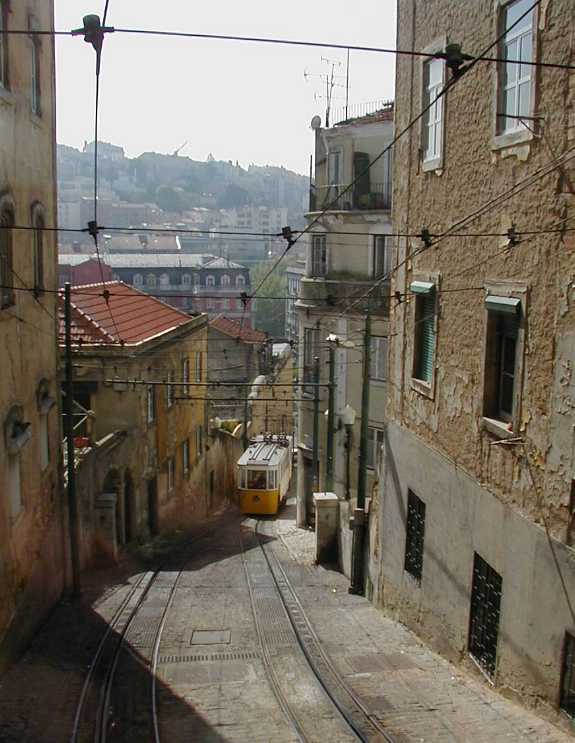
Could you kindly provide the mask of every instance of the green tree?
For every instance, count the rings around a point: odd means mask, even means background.
[[[180,191],[168,185],[160,185],[156,192],[156,203],[162,210],[170,212],[179,212],[183,211],[185,204]]]
[[[281,264],[276,271],[272,272],[258,291],[255,302],[254,325],[258,330],[268,333],[270,337],[285,337],[285,327],[286,299],[277,299],[287,297],[287,282],[285,273]],[[274,264],[271,260],[260,263],[251,270],[251,287],[254,292]],[[269,297],[274,299],[265,299]]]

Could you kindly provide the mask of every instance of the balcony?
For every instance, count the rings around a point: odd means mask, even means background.
[[[322,211],[328,207],[330,211],[351,211],[355,210],[366,211],[391,210],[392,187],[391,180],[383,183],[373,183],[367,184],[367,188],[360,188],[361,184],[357,182],[353,188],[346,190],[346,184],[339,184],[327,186],[312,186],[310,190],[309,208],[310,212]]]
[[[302,278],[300,285],[300,296],[296,306],[311,306],[315,305],[328,312],[332,309],[345,312],[349,310],[350,314],[362,314],[368,311],[382,317],[389,317],[391,293],[389,281],[368,280],[357,278],[347,274],[339,276],[330,273],[329,278]]]

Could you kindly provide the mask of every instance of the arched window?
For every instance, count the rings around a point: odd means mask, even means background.
[[[0,226],[4,229],[0,229],[0,309],[14,305],[14,291],[12,288],[14,279],[13,272],[13,230],[9,228],[14,227],[14,208],[11,200],[5,199],[0,205]]]
[[[44,211],[41,205],[37,203],[32,206],[32,224],[34,228],[32,233],[33,247],[33,265],[34,279],[33,284],[35,296],[39,296],[45,288],[44,281],[44,230],[45,226]]]
[[[182,284],[185,286],[190,286],[191,284],[191,275],[189,274],[183,274],[182,279]]]
[[[194,273],[193,278],[193,282],[195,286],[199,286],[201,282],[199,273]]]
[[[215,285],[215,277],[212,275],[208,275],[206,278],[206,287],[214,287]]]
[[[41,37],[38,35],[31,35],[31,54],[30,67],[32,76],[30,94],[31,92],[31,110],[33,114],[39,117],[42,115],[41,95],[42,90],[41,85],[41,66],[40,62],[41,52]],[[29,30],[34,31],[38,29],[38,24],[34,16],[29,16]]]
[[[243,275],[240,275],[236,276],[236,286],[237,288],[241,288],[245,287],[245,278]]]
[[[133,284],[138,287],[143,285],[143,278],[142,274],[136,273],[138,274],[134,274],[133,279]]]
[[[163,287],[169,287],[170,283],[169,275],[166,273],[164,273],[160,275],[160,286]]]
[[[225,274],[221,277],[221,286],[224,287],[229,287],[230,285],[230,279],[229,275]]]
[[[146,283],[148,287],[152,287],[152,288],[156,286],[156,276],[153,274],[148,274],[146,279]]]

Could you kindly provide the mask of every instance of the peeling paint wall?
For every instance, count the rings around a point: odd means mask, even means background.
[[[562,70],[537,69],[534,91],[538,130],[518,143],[495,135],[497,116],[497,65],[481,62],[457,81],[444,99],[444,144],[442,169],[426,170],[421,163],[421,126],[414,126],[396,145],[394,181],[394,233],[418,234],[423,224],[436,236],[458,223],[460,233],[481,233],[483,237],[455,236],[438,239],[426,250],[418,237],[397,239],[397,260],[406,262],[395,274],[393,288],[407,297],[393,313],[388,416],[398,430],[391,459],[387,456],[380,490],[381,562],[376,600],[419,631],[451,657],[466,657],[473,550],[503,575],[503,597],[496,683],[519,690],[523,698],[557,703],[563,631],[575,631],[567,600],[560,590],[546,606],[538,597],[538,587],[557,585],[557,568],[550,558],[550,537],[559,553],[571,585],[574,566],[572,549],[564,544],[570,521],[569,504],[574,463],[572,363],[574,351],[573,279],[575,272],[574,242],[570,232],[560,232],[575,215],[573,186],[575,145],[573,76]],[[497,38],[500,3],[487,0],[455,3],[444,0],[398,0],[398,46],[422,51],[446,36],[470,54],[486,48]],[[513,413],[511,421],[495,425],[485,417],[487,331],[486,291],[521,297],[522,316],[517,343]],[[409,293],[410,282],[431,276],[437,287],[435,355],[432,382],[426,387],[414,382],[415,300]],[[551,0],[541,5],[537,21],[536,56],[553,62],[574,64],[575,6],[568,0]],[[426,502],[426,552],[421,589],[412,586],[403,568],[405,545],[405,511],[408,488]],[[396,132],[401,131],[423,108],[422,58],[398,57],[396,80]],[[515,246],[504,235],[513,224],[518,231],[556,230],[544,234],[524,235]],[[427,559],[428,535],[443,551],[441,563]],[[536,602],[537,617],[528,630],[523,625]],[[453,513],[461,514],[457,534],[451,522]],[[566,153],[565,164],[558,168],[555,160]],[[460,569],[463,573],[458,580],[447,579]],[[537,574],[542,583],[533,584],[529,575]],[[527,588],[515,592],[516,580]]]

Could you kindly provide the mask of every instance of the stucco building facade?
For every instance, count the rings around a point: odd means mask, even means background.
[[[50,36],[0,35],[0,286],[0,417],[2,425],[0,443],[0,668],[18,652],[62,592],[65,580],[65,522],[60,487],[60,426],[58,412],[56,294],[45,291],[57,285],[57,263],[54,233],[44,232],[43,227],[56,227],[54,40]],[[0,22],[3,29],[53,29],[53,1],[0,2]],[[26,226],[29,230],[12,230],[11,225]]]
[[[299,334],[298,349],[298,390],[296,443],[298,451],[297,493],[299,525],[314,521],[313,493],[333,489],[339,499],[339,561],[345,573],[350,576],[352,537],[350,522],[357,496],[365,322],[366,312],[371,316],[370,346],[371,352],[369,422],[369,455],[367,461],[367,493],[369,498],[377,478],[379,451],[382,440],[387,392],[387,338],[389,331],[389,285],[385,279],[391,253],[391,158],[389,152],[369,170],[368,165],[391,141],[393,134],[393,103],[374,114],[324,129],[316,128],[315,181],[310,198],[310,212],[305,216],[311,226],[307,236],[305,273],[299,280],[299,297],[295,302]],[[333,485],[328,487],[327,466],[328,385],[330,376],[328,335],[337,337],[334,348]],[[343,417],[347,406],[356,412],[356,421],[346,429]],[[317,425],[315,425],[315,389],[319,395]],[[314,464],[315,431],[317,430],[317,468]],[[315,358],[319,362],[319,375],[316,379]]]
[[[575,505],[573,410],[575,406],[573,283],[575,272],[575,244],[569,230],[574,204],[573,176],[575,87],[569,71],[508,63],[479,62],[457,80],[446,96],[436,99],[451,74],[442,58],[399,56],[396,77],[396,131],[400,131],[427,106],[431,107],[395,146],[394,233],[414,236],[397,240],[393,289],[401,300],[393,310],[388,405],[378,509],[376,601],[451,658],[479,668],[493,683],[532,704],[543,702],[572,711],[575,622],[570,602],[575,590],[575,554],[572,548]],[[550,0],[533,9],[527,0],[454,3],[447,0],[398,0],[398,48],[435,53],[455,40],[466,54],[478,54],[502,36],[488,56],[573,64],[574,6],[567,0]],[[424,226],[431,236],[419,237]]]
[[[207,361],[207,318],[204,314],[193,318],[120,282],[110,282],[106,287],[111,294],[108,305],[101,295],[102,284],[72,287],[72,325],[74,349],[74,398],[79,424],[76,434],[86,438],[79,453],[78,487],[82,526],[82,561],[87,565],[103,552],[114,556],[119,548],[136,539],[145,539],[167,529],[187,527],[210,511],[206,457],[208,423],[206,401]],[[98,513],[108,514],[102,529]]]

